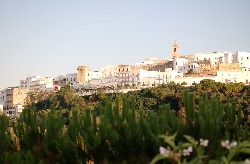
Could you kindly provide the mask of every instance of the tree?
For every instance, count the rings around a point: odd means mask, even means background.
[[[193,74],[193,72],[194,74],[193,69],[189,69],[187,73],[188,74]]]
[[[86,87],[82,87],[81,90],[86,90]]]
[[[105,92],[104,89],[99,89],[98,92],[98,98],[100,101],[104,101],[107,97]]]
[[[137,85],[135,84],[131,85],[135,87]]]
[[[191,84],[194,85],[196,86],[198,84],[195,82]]]
[[[116,85],[118,86],[116,87],[121,88],[121,85],[119,84]]]
[[[71,83],[69,81],[65,86],[66,89],[70,89],[70,87]]]
[[[187,81],[186,83],[185,81],[180,84],[182,85],[187,85]]]
[[[127,84],[124,85],[127,87],[131,86],[127,83]]]
[[[155,87],[155,83],[153,83],[152,86]]]
[[[166,88],[168,86],[164,83],[162,83],[161,87]]]

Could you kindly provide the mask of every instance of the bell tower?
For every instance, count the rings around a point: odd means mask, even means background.
[[[179,48],[176,42],[176,38],[174,44],[172,47],[172,59],[180,57],[179,56]]]

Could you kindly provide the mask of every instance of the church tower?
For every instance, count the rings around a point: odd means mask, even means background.
[[[179,56],[179,48],[176,42],[176,38],[174,44],[172,47],[172,59],[180,57]]]

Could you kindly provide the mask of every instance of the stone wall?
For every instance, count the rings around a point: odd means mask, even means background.
[[[234,63],[232,64],[219,64],[218,69],[219,71],[223,71],[224,69],[224,71],[233,70],[241,70],[240,64],[238,63]]]
[[[150,71],[164,72],[166,68],[173,68],[173,62],[171,61],[166,60],[164,61],[160,61],[159,63],[151,64],[140,66],[133,66],[132,65],[131,70],[136,70],[141,69],[145,70]]]

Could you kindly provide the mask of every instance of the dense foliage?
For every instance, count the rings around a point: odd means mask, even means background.
[[[95,163],[149,163],[159,152],[159,146],[169,147],[171,142],[166,142],[166,136],[163,140],[157,136],[166,135],[175,139],[173,142],[178,149],[191,137],[195,140],[199,140],[201,138],[209,140],[209,146],[203,149],[203,154],[208,155],[198,159],[206,163],[213,160],[213,163],[224,163],[219,159],[223,155],[227,155],[229,151],[219,144],[223,140],[242,142],[249,140],[248,125],[243,121],[244,115],[242,111],[242,107],[228,97],[225,103],[221,101],[222,97],[216,97],[206,98],[210,95],[203,93],[198,99],[197,104],[195,104],[195,92],[190,93],[182,87],[173,85],[174,86],[162,86],[151,89],[147,89],[121,96],[117,95],[112,97],[105,94],[101,91],[96,96],[96,100],[106,102],[98,105],[93,111],[90,107],[80,108],[85,106],[78,106],[70,101],[77,100],[69,97],[72,91],[66,90],[51,97],[61,98],[59,103],[65,108],[71,107],[72,111],[71,120],[68,126],[65,126],[67,119],[63,114],[63,109],[52,104],[49,110],[45,113],[33,107],[26,108],[19,119],[10,123],[8,118],[2,115],[0,121],[0,160],[6,163],[87,163],[91,161]],[[165,98],[172,95],[174,100],[176,95],[183,95],[184,108],[180,112],[173,107],[171,108],[171,101]],[[156,96],[156,102],[154,108],[145,115],[145,110],[142,104],[149,99]],[[244,154],[234,153],[230,160],[239,161],[244,161],[248,156]],[[194,151],[186,160],[191,162],[196,157],[198,152]],[[176,160],[167,158],[159,162],[170,163],[176,163]],[[244,153],[250,152],[250,146],[244,144],[243,149]],[[141,93],[145,93],[142,95],[149,95],[143,100],[139,99]],[[167,94],[161,92],[162,90],[167,91]],[[140,106],[140,111],[135,108]],[[179,161],[185,160],[179,157]],[[164,104],[169,101],[170,104]]]

